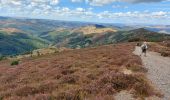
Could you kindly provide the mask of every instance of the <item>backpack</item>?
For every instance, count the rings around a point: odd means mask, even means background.
[[[142,47],[142,50],[147,49],[147,45],[144,44]]]

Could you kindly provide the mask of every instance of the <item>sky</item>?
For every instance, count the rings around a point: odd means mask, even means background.
[[[21,17],[33,18],[44,19],[65,20],[70,21],[83,21],[90,22],[109,23],[118,23],[137,24],[135,23],[144,24],[161,24],[170,25],[170,0],[0,0],[0,16]]]

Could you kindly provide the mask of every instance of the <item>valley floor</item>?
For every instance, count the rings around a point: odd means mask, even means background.
[[[160,100],[170,100],[170,58],[166,57],[162,57],[160,54],[153,52],[148,52],[147,57],[141,56],[141,58],[145,67],[149,70],[148,71],[147,75],[148,77],[157,88],[158,89],[164,94],[164,98]],[[137,55],[140,55],[141,51],[140,47],[136,47],[135,52],[133,52]]]

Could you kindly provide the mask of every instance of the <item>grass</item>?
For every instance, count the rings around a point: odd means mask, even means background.
[[[135,44],[120,44],[113,46],[111,45],[101,46],[93,48],[88,48],[76,50],[64,51],[54,55],[50,56],[46,56],[32,60],[28,59],[24,59],[20,64],[13,68],[9,67],[8,63],[0,64],[0,74],[1,72],[0,81],[0,95],[5,99],[12,99],[16,100],[25,99],[62,100],[73,100],[96,99],[106,99],[113,98],[113,94],[117,93],[123,90],[133,90],[133,95],[140,98],[146,97],[154,95],[157,95],[152,86],[147,80],[145,76],[143,71],[141,59],[137,56],[132,53],[134,49]],[[124,68],[128,68],[131,70],[135,69],[132,74],[128,75],[123,73],[122,71]],[[130,66],[135,66],[134,68]]]

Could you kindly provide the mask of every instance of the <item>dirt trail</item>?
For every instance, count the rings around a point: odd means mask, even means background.
[[[164,95],[164,98],[160,99],[163,100],[170,100],[170,58],[166,57],[168,58],[160,56],[160,54],[153,52],[148,52],[147,55],[147,57],[141,56],[141,58],[145,67],[148,69],[147,77],[151,80],[151,82],[155,85],[156,89],[160,90]],[[137,55],[140,55],[141,51],[140,47],[136,47],[135,51],[133,52]]]

